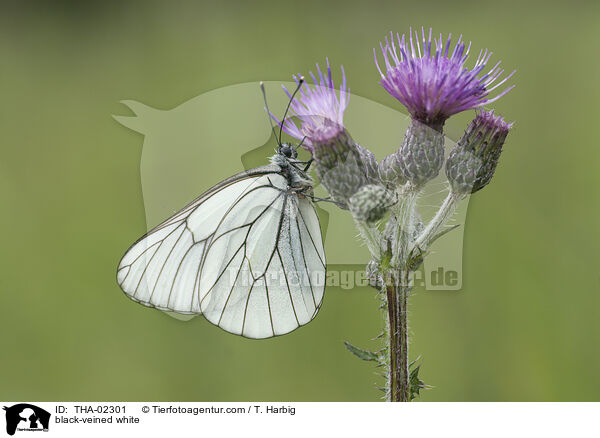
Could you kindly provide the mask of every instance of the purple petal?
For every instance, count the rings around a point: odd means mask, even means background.
[[[481,50],[474,66],[471,70],[464,65],[469,55],[472,43],[464,44],[461,34],[452,51],[450,34],[445,44],[440,33],[439,39],[433,39],[432,28],[427,35],[422,27],[421,33],[410,31],[408,37],[397,34],[395,39],[385,37],[385,42],[380,44],[386,70],[385,75],[381,69],[376,56],[375,61],[382,78],[380,82],[384,89],[406,106],[413,118],[426,123],[442,123],[452,115],[465,110],[480,107],[496,100],[508,92],[512,87],[507,88],[495,97],[489,97],[490,92],[503,84],[511,77],[512,73],[493,86],[491,86],[503,73],[498,63],[482,75],[491,56],[491,51]]]

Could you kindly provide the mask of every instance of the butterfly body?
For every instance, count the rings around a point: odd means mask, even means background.
[[[295,149],[290,145],[284,143],[275,151],[278,152],[269,159],[271,163],[281,168],[281,173],[288,181],[290,189],[299,194],[308,193],[312,193],[312,189],[314,182],[307,172],[304,166],[307,162],[297,160],[297,154]]]

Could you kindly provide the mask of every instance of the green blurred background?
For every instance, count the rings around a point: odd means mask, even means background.
[[[146,230],[139,171],[143,137],[116,123],[110,115],[128,113],[118,101],[131,98],[161,109],[170,109],[201,93],[236,83],[263,80],[288,80],[291,73],[305,72],[326,56],[346,68],[352,92],[397,109],[402,107],[381,89],[370,51],[390,30],[406,32],[410,26],[432,26],[435,32],[463,34],[477,49],[488,46],[509,70],[517,69],[516,88],[494,107],[508,119],[517,121],[493,183],[471,199],[465,231],[462,292],[417,291],[411,302],[412,353],[423,355],[422,378],[435,388],[422,394],[422,401],[600,401],[599,241],[600,152],[597,134],[600,62],[597,51],[600,10],[598,2],[569,1],[303,2],[2,2],[0,17],[1,113],[0,198],[3,206],[0,290],[0,400],[210,400],[377,401],[382,394],[374,387],[383,383],[370,363],[358,361],[343,348],[342,340],[371,348],[382,323],[372,289],[327,289],[325,303],[316,321],[289,335],[266,341],[252,341],[227,334],[200,318],[184,323],[128,301],[115,282],[115,268],[126,247]],[[228,172],[216,162],[198,164],[198,182],[206,188]],[[451,138],[459,136],[471,113],[450,119],[447,130]]]

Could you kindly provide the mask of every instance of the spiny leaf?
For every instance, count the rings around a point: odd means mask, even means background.
[[[377,353],[361,349],[353,345],[346,341],[344,341],[345,347],[353,354],[360,359],[367,361],[378,361],[379,357]]]
[[[451,231],[459,227],[461,225],[459,224],[455,224],[457,225],[450,226],[440,231],[430,240],[430,244],[432,243],[439,238]]]
[[[420,356],[409,364],[409,368],[413,368],[410,372],[409,381],[409,386],[410,399],[411,401],[420,395],[420,389],[426,389],[431,388],[421,380],[418,375],[420,370],[421,364],[414,366],[420,358]]]
[[[380,339],[384,337],[385,335],[386,337],[386,333],[387,332],[383,331],[381,332],[374,338],[372,339],[375,340]]]
[[[421,359],[421,355],[419,355],[419,356],[409,363],[409,369],[413,368],[414,365]]]

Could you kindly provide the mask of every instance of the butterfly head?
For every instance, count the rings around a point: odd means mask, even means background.
[[[278,148],[277,151],[278,154],[283,156],[288,159],[294,160],[297,158],[298,154],[296,148],[292,145],[288,143],[281,143]]]

